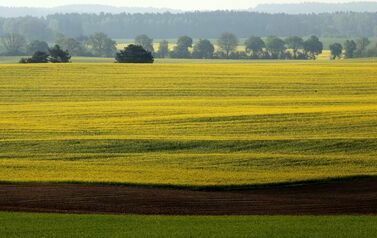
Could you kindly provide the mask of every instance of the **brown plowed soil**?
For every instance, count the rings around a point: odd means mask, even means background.
[[[372,214],[377,215],[377,178],[360,178],[354,180],[339,182],[333,182],[325,184],[311,184],[296,186],[275,187],[242,191],[197,191],[166,189],[121,186],[101,185],[48,184],[36,184],[0,185],[0,211],[9,211],[47,212],[68,213],[99,213],[122,214],[177,215],[321,215],[344,214]]]

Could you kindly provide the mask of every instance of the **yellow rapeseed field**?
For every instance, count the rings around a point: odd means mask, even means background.
[[[377,175],[377,61],[309,61],[287,62],[277,62],[227,63],[201,64],[197,63],[140,65],[127,65],[104,63],[53,65],[0,65],[0,181],[98,182],[195,186],[228,185],[247,185],[311,180],[360,175]]]

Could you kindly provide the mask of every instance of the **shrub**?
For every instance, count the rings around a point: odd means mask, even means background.
[[[21,58],[19,62],[20,63],[22,64],[31,63],[31,58]]]
[[[50,56],[49,61],[53,63],[66,63],[70,62],[71,57],[68,51],[67,50],[65,51],[61,49],[59,45],[55,45],[53,48],[49,49],[49,52]]]
[[[154,62],[154,58],[151,52],[147,51],[143,47],[139,45],[135,45],[131,44],[123,50],[116,54],[116,61],[119,63],[152,63]]]
[[[48,63],[49,61],[49,54],[45,53],[47,52],[38,51],[36,52],[35,52],[31,58],[23,58],[18,62],[21,63]]]

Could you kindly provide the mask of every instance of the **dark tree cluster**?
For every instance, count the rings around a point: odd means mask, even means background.
[[[67,50],[62,50],[59,45],[55,45],[54,47],[50,48],[47,49],[47,53],[46,51],[39,51],[39,50],[34,53],[33,54],[31,58],[22,58],[19,63],[49,63],[47,62],[56,63],[66,63],[70,62],[71,56]]]
[[[154,61],[154,57],[153,57],[151,52],[143,48],[142,46],[132,44],[128,46],[123,50],[116,54],[116,61],[119,63],[153,63]]]
[[[41,51],[36,51],[32,56],[31,58],[21,58],[19,62],[22,63],[48,63],[49,61],[49,54],[45,52]]]

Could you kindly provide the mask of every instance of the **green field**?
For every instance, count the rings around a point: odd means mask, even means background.
[[[377,61],[363,61],[313,62],[307,61],[286,62],[275,62],[191,64],[122,65],[116,64],[16,65],[0,65],[0,181],[13,182],[47,181],[52,182],[79,182],[198,186],[251,185],[326,179],[363,175],[377,175]]]
[[[351,216],[325,217],[258,217],[254,216],[244,217],[171,217],[149,216],[114,216],[92,215],[65,215],[43,214],[5,213],[0,213],[0,236],[9,238],[18,237],[27,237],[31,238],[50,237],[119,237],[258,237],[301,238],[305,237],[318,238],[347,238],[374,237],[377,231],[377,217],[358,217]]]

